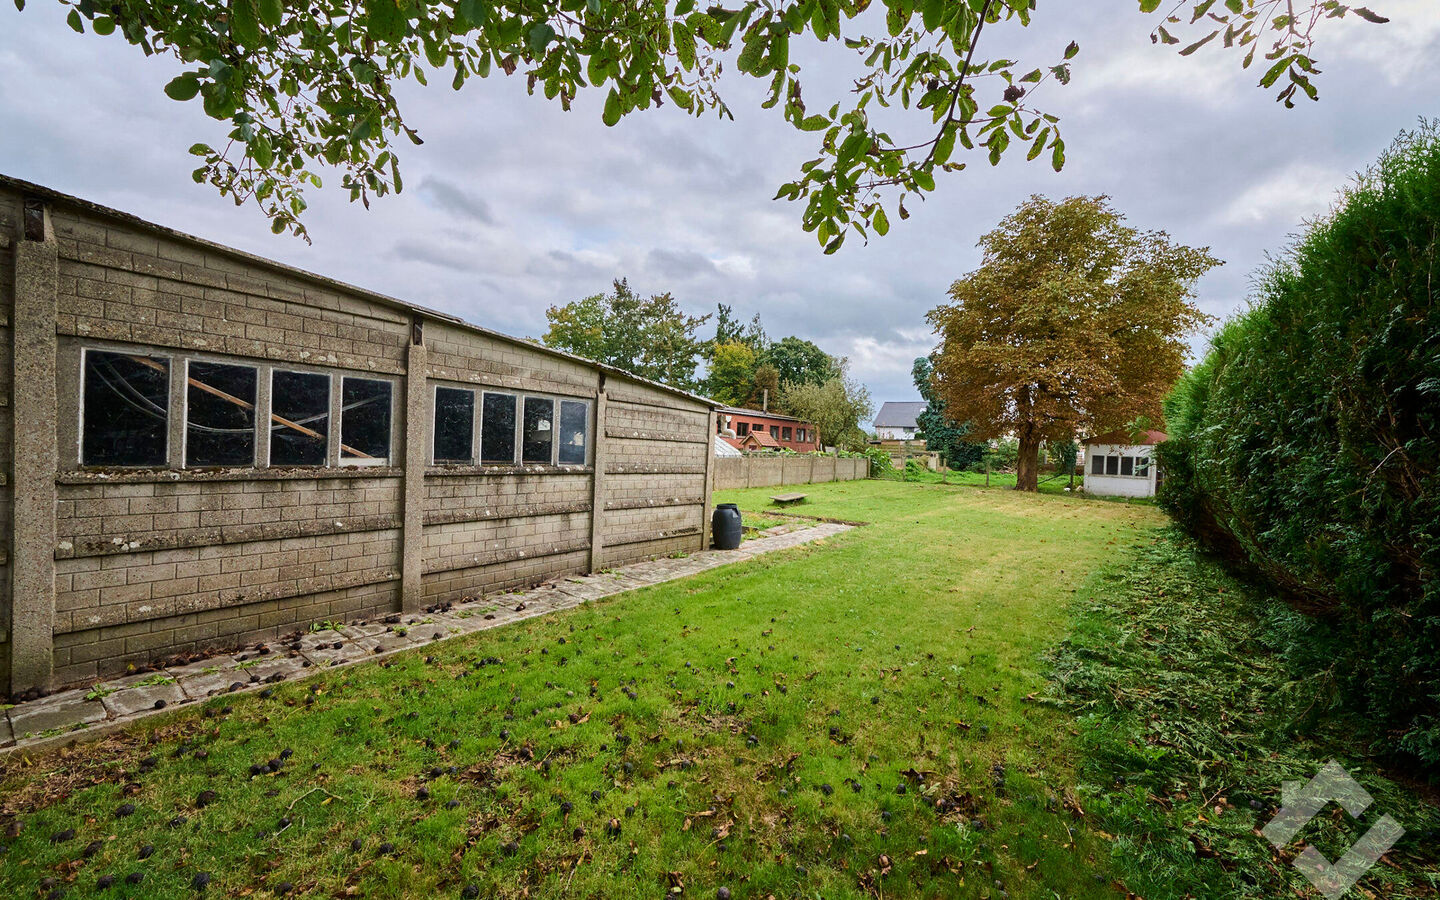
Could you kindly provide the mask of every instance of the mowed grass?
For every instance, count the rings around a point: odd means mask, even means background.
[[[1067,714],[1034,701],[1046,684],[1044,652],[1066,634],[1069,599],[1094,570],[1124,554],[1163,521],[1154,509],[1070,498],[907,483],[854,482],[804,487],[810,499],[793,512],[874,523],[831,539],[559,614],[275,688],[272,696],[221,696],[95,743],[0,761],[0,897],[34,897],[61,886],[72,897],[193,897],[196,875],[209,875],[206,895],[417,897],[715,897],[722,887],[734,897],[1115,897],[1107,845],[1089,832],[1072,811],[1077,742]],[[720,494],[749,510],[767,508],[769,490]],[[282,761],[277,773],[250,775],[270,759]]]

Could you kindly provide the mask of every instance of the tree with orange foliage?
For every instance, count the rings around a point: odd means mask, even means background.
[[[1221,263],[1208,250],[1174,244],[1165,232],[1132,229],[1104,197],[1072,197],[1059,203],[1035,195],[980,240],[984,264],[950,286],[950,302],[931,311],[928,318],[943,340],[932,375],[935,391],[951,420],[970,423],[972,440],[987,440],[1013,436],[1019,443],[1016,490],[1038,490],[1038,452],[1042,441],[1072,441],[1079,433],[1114,429],[1144,416],[1161,421],[1160,401],[1184,369],[1185,337],[1210,320],[1193,303],[1193,286],[1200,276]]]

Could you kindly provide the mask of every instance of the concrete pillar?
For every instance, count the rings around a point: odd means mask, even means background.
[[[427,349],[423,342],[423,333],[417,320],[408,352],[406,370],[406,410],[404,426],[401,608],[403,612],[415,612],[423,607],[422,571],[424,559],[425,470],[428,463],[429,405]]]
[[[53,679],[53,638],[55,611],[55,563],[58,454],[57,450],[56,335],[58,253],[46,209],[42,235],[31,231],[15,245],[15,297],[13,322],[13,531],[10,557],[12,617],[10,688],[13,694],[34,688],[49,690]]]
[[[600,373],[596,396],[593,446],[591,514],[591,527],[587,570],[591,573],[598,571],[604,545],[603,537],[605,490],[605,470],[608,442],[606,435],[607,407],[607,397],[605,389],[605,374]]]
[[[708,420],[704,493],[701,550],[709,550],[711,546],[712,514],[716,459],[714,442],[718,421],[718,413],[713,409],[709,411]]]

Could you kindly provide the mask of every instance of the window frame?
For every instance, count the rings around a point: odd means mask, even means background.
[[[262,419],[262,399],[269,396],[262,388],[268,383],[265,372],[267,367],[263,364],[228,361],[201,355],[186,355],[183,359],[184,373],[180,391],[183,398],[180,428],[179,467],[184,470],[197,471],[238,468],[242,469],[259,468],[262,453],[261,444],[265,444],[264,454],[267,460],[269,453],[268,442],[269,432],[266,426],[269,420],[268,414]],[[255,373],[255,399],[253,405],[254,417],[251,462],[247,465],[204,465],[191,463],[189,442],[190,426],[190,390],[191,364],[196,363],[252,369]]]
[[[1105,454],[1100,454],[1091,454],[1091,470],[1089,474],[1093,476],[1104,476],[1105,464]]]
[[[524,393],[517,391],[494,390],[482,388],[473,390],[479,398],[477,421],[476,465],[483,467],[514,466],[519,465],[522,452],[523,401]],[[515,400],[511,439],[512,443],[510,461],[500,462],[485,459],[483,441],[484,415],[484,397],[491,394],[510,397]]]
[[[481,392],[471,387],[458,386],[441,382],[433,382],[429,411],[430,425],[428,461],[432,465],[479,465],[480,430],[482,413]],[[454,391],[467,394],[471,399],[470,454],[465,460],[440,459],[435,455],[436,425],[438,413],[438,392],[442,389]]]
[[[266,468],[320,469],[337,467],[339,455],[339,437],[337,431],[340,400],[333,376],[327,378],[327,408],[325,434],[326,440],[324,461],[319,463],[294,464],[284,463],[277,466],[273,462],[272,427],[274,415],[275,376],[279,373],[306,375],[322,375],[327,374],[306,368],[287,365],[273,365],[268,367],[264,429],[264,438],[266,449]]]
[[[394,467],[397,445],[403,433],[396,407],[401,395],[402,377],[384,373],[334,368],[201,351],[78,338],[68,341],[62,335],[62,346],[57,349],[57,358],[63,371],[76,373],[74,406],[61,403],[61,445],[74,447],[73,455],[61,462],[64,471],[153,471],[205,473],[229,469],[258,471],[292,466],[272,466],[270,454],[270,427],[274,413],[273,394],[274,373],[278,371],[324,376],[328,381],[330,399],[326,433],[327,447],[325,463],[293,467],[310,470],[362,467]],[[91,352],[139,356],[166,361],[168,369],[166,457],[163,465],[128,466],[86,463],[84,456],[85,420],[85,380],[88,357]],[[251,464],[231,466],[193,465],[188,458],[187,441],[189,426],[189,381],[192,363],[204,363],[254,369],[256,380],[254,451]],[[390,389],[390,424],[389,457],[376,461],[340,457],[340,405],[344,377],[389,383]],[[71,444],[70,422],[75,428]]]
[[[517,414],[517,425],[518,433],[516,451],[520,466],[550,465],[555,467],[558,450],[558,429],[559,398],[554,395],[531,393],[524,393]],[[525,460],[525,429],[524,424],[526,407],[531,399],[538,401],[549,402],[551,408],[550,449],[548,463],[535,460]]]
[[[162,469],[167,470],[174,468],[174,418],[176,386],[174,377],[177,355],[172,351],[158,348],[137,353],[126,347],[97,343],[86,343],[79,345],[80,352],[77,385],[77,429],[75,445],[75,457],[77,468],[87,470],[124,469],[134,471]],[[84,450],[85,428],[85,400],[88,356],[91,351],[113,355],[140,355],[155,359],[165,359],[167,366],[167,389],[165,459],[158,465],[134,465],[94,464],[86,462]]]
[[[397,434],[395,408],[397,393],[395,382],[391,379],[366,375],[339,373],[332,378],[331,390],[332,398],[332,409],[337,409],[333,438],[336,458],[340,466],[379,467],[389,467],[395,456],[395,446]],[[387,440],[387,454],[383,457],[346,457],[342,441],[344,430],[344,384],[347,379],[362,381],[370,381],[387,384],[389,388],[389,434]]]
[[[556,404],[554,450],[552,458],[555,466],[569,468],[582,468],[588,466],[592,459],[594,424],[593,405],[589,400],[576,398],[556,397]],[[561,442],[560,438],[563,409],[566,403],[581,405],[584,409],[585,423],[585,441],[583,445],[583,459],[579,462],[561,462],[560,457]]]
[[[1129,454],[1123,454],[1120,458],[1120,464],[1119,473],[1120,477],[1134,477],[1135,457]]]

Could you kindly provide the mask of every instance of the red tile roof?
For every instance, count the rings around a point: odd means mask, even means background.
[[[1138,433],[1122,428],[1084,439],[1083,443],[1087,445],[1095,443],[1138,446],[1158,444],[1168,439],[1168,434],[1157,430],[1142,431]]]

